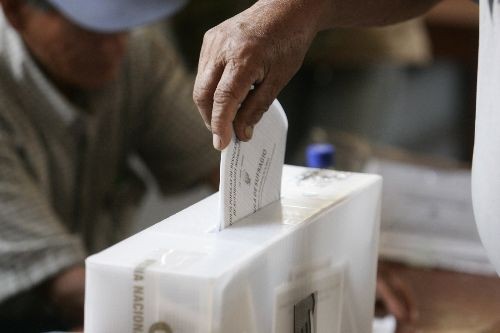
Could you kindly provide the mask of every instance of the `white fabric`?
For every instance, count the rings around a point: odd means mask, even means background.
[[[476,118],[475,141],[472,176],[472,195],[475,217],[480,237],[487,252],[498,273],[500,273],[500,174],[499,170],[500,164],[500,25],[500,6],[497,1],[489,0],[480,0],[480,33],[477,103]]]

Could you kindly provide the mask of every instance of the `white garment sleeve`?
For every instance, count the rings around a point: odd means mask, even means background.
[[[480,0],[480,37],[478,79],[475,138],[472,177],[472,195],[475,217],[480,237],[492,263],[500,275],[500,5],[497,1],[487,0]]]

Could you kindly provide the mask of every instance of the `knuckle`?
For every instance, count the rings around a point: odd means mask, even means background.
[[[246,119],[239,118],[237,117],[233,123],[235,130],[242,133],[247,126],[250,125],[244,120]]]
[[[194,89],[193,92],[193,99],[195,103],[199,106],[202,105],[206,105],[206,103],[210,100],[209,95],[207,90],[203,89]]]
[[[219,116],[213,116],[212,118],[211,125],[211,129],[212,133],[219,135],[222,135],[227,124],[227,121],[221,117]]]
[[[263,116],[266,111],[270,108],[267,104],[260,104],[256,106],[249,113],[248,119],[248,123],[253,125],[259,122]]]
[[[264,110],[259,110],[259,109],[254,112],[253,112],[251,117],[250,118],[251,123],[254,124],[258,123],[262,118],[266,110],[268,109]]]
[[[212,97],[212,93],[209,88],[207,84],[200,84],[200,82],[196,82],[192,94],[193,100],[198,107],[211,107],[213,99]]]
[[[213,99],[214,104],[224,105],[231,101],[236,101],[237,97],[233,89],[229,88],[217,88],[214,94]]]
[[[211,128],[213,133],[221,135],[231,126],[233,121],[233,117],[232,113],[228,110],[220,110],[212,112],[211,121]]]
[[[214,36],[214,31],[215,27],[214,27],[210,29],[205,32],[203,38],[203,42],[207,42],[212,39],[213,34]]]
[[[272,100],[271,102],[267,102],[267,100],[258,103],[255,105],[254,110],[252,113],[254,116],[261,118],[264,113],[268,111],[269,108],[272,103]]]
[[[245,44],[235,46],[227,52],[227,60],[228,64],[232,70],[237,71],[244,71],[249,70],[256,71],[260,71],[262,67],[258,61],[258,56],[253,52],[252,48]]]
[[[198,100],[194,100],[195,104],[204,116],[207,113],[211,110],[212,106],[212,102],[208,99],[196,99]]]
[[[215,124],[216,127],[220,125],[224,126],[225,125],[232,122],[233,121],[233,117],[230,111],[228,110],[214,110],[213,114],[212,115],[212,124]]]

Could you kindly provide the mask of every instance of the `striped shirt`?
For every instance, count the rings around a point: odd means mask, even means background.
[[[211,139],[192,101],[192,78],[187,75],[173,50],[159,34],[148,28],[131,33],[127,55],[118,78],[102,89],[79,94],[77,101],[65,98],[47,78],[30,57],[19,35],[7,24],[3,15],[0,19],[0,301],[29,288],[69,266],[81,262],[87,254],[103,249],[127,235],[127,227],[144,189],[143,184],[130,167],[128,162],[131,156],[138,156],[152,173],[163,193],[173,192],[195,183],[207,175],[218,164],[218,156],[211,146]]]

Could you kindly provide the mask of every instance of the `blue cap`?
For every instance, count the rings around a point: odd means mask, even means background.
[[[308,167],[321,168],[326,168],[333,167],[335,162],[335,149],[332,144],[322,143],[316,144],[311,144],[307,147],[306,154],[306,162]]]
[[[45,0],[72,22],[84,28],[95,31],[104,32],[116,32],[129,30],[135,27],[151,23],[164,17],[171,15],[183,7],[187,0]]]

